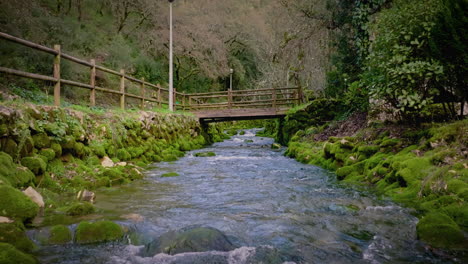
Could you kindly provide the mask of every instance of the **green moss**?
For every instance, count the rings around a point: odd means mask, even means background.
[[[445,214],[441,213],[429,213],[421,219],[417,225],[417,233],[419,238],[423,241],[434,246],[444,248],[457,248],[461,247],[466,241],[462,232],[458,226],[450,217]]]
[[[449,205],[443,208],[442,207],[442,211],[446,213],[449,216],[466,232],[468,232],[468,207],[465,202],[460,204],[458,202]]]
[[[94,243],[112,241],[120,239],[124,234],[123,230],[121,226],[113,222],[109,221],[100,221],[92,223],[84,221],[80,223],[77,227],[75,235],[76,242],[82,244]]]
[[[64,244],[68,243],[72,241],[72,235],[70,229],[64,225],[56,225],[52,227],[51,226],[50,231],[49,244]]]
[[[49,137],[44,133],[40,133],[32,136],[35,148],[40,149],[44,148],[48,148],[51,146],[51,142]]]
[[[61,157],[62,153],[62,148],[60,144],[56,143],[52,143],[50,148],[54,151],[55,155],[56,159],[57,158]]]
[[[198,157],[212,157],[217,155],[213,152],[200,152],[198,153],[197,153],[193,156]]]
[[[5,243],[0,243],[0,263],[3,264],[36,264],[37,262],[33,257],[22,252],[18,250],[12,245]]]
[[[447,191],[453,194],[459,195],[461,194],[468,189],[468,183],[458,179],[452,179],[448,181],[447,186]]]
[[[91,214],[95,212],[95,208],[94,207],[91,203],[87,202],[77,202],[75,203],[74,203],[67,209],[66,214],[68,215],[75,216],[86,215]]]
[[[87,158],[85,162],[86,162],[86,165],[91,166],[97,166],[101,164],[101,163],[100,159],[96,156],[91,156]]]
[[[56,155],[55,151],[51,148],[45,148],[47,149],[42,149],[39,154],[42,156],[46,157],[47,161],[47,162],[53,160],[56,156]]]
[[[25,195],[20,191],[9,186],[4,185],[0,187],[0,201],[2,201],[0,204],[0,211],[2,215],[11,218],[19,219],[23,222],[36,216],[40,208]]]
[[[106,150],[103,144],[95,143],[94,143],[90,145],[91,151],[96,155],[101,158],[107,155]]]
[[[168,172],[170,173],[165,173],[160,176],[162,177],[175,177],[179,176],[179,174],[175,172]]]
[[[46,171],[46,167],[47,167],[46,163],[41,157],[36,155],[37,156],[30,157],[26,157],[22,159],[21,160],[21,164],[26,167],[30,170],[36,175],[40,175],[44,173]]]
[[[124,161],[128,161],[131,160],[132,157],[129,152],[125,149],[118,149],[116,153],[116,157],[120,160]]]
[[[359,146],[357,150],[358,154],[366,157],[370,157],[371,156],[379,151],[379,146],[371,145],[366,145],[362,146]]]
[[[28,252],[32,252],[34,248],[34,243],[26,236],[25,229],[23,225],[19,223],[4,223],[0,225],[0,242],[9,243],[13,245],[18,249],[22,251]]]
[[[25,167],[19,166],[13,163],[12,158],[6,153],[0,151],[0,178],[5,183],[3,184],[12,185],[16,187],[23,187],[28,186],[33,183],[35,177],[33,173]]]
[[[16,156],[18,148],[18,146],[16,142],[13,139],[9,138],[3,143],[2,144],[2,149],[3,151],[11,156]]]
[[[62,150],[65,152],[72,152],[74,149],[76,143],[74,137],[72,136],[66,135],[61,144]]]
[[[47,171],[48,171],[54,176],[59,176],[57,177],[63,176],[65,172],[65,168],[62,161],[58,159],[54,159],[48,163]]]
[[[122,168],[116,167],[114,168],[109,168],[105,170],[102,174],[103,177],[106,177],[110,179],[111,183],[111,185],[115,185],[122,184],[127,182],[125,173],[122,170]]]

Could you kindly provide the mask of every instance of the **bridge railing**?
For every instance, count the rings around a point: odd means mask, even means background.
[[[90,106],[96,106],[96,92],[101,92],[120,96],[120,106],[123,110],[127,102],[127,98],[133,98],[139,100],[140,108],[145,108],[146,103],[151,102],[159,106],[168,105],[169,99],[169,90],[157,84],[150,83],[144,80],[144,78],[140,79],[134,77],[126,74],[124,70],[116,71],[97,64],[95,58],[88,61],[80,59],[62,52],[60,45],[56,45],[52,48],[41,45],[0,32],[0,38],[6,40],[46,53],[48,53],[54,56],[53,65],[53,76],[50,76],[13,69],[0,66],[0,72],[27,78],[52,82],[54,85],[54,105],[60,106],[60,96],[63,85],[87,89],[90,91],[89,100]],[[84,66],[88,68],[90,81],[87,83],[65,79],[61,77],[61,60],[63,59]],[[116,76],[120,79],[120,85],[114,89],[100,87],[96,85],[96,74],[100,71]],[[185,94],[179,93],[175,91],[173,97],[185,98]],[[129,92],[130,86],[135,93]]]
[[[218,109],[254,108],[283,108],[293,106],[301,103],[303,98],[302,89],[299,87],[279,87],[277,88],[272,88],[249,90],[233,90],[205,93],[201,93],[187,94],[188,100],[188,108],[193,111],[201,110]]]

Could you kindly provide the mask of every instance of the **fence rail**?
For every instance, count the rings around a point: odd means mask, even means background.
[[[143,110],[147,102],[157,103],[160,108],[163,105],[169,105],[169,90],[160,86],[159,84],[153,84],[126,74],[124,70],[116,71],[97,64],[94,58],[89,61],[80,59],[62,52],[60,45],[56,45],[52,48],[38,44],[0,32],[0,38],[6,40],[40,51],[54,55],[53,66],[53,76],[50,76],[13,69],[0,66],[0,72],[27,78],[53,82],[54,84],[54,104],[60,107],[60,96],[63,84],[90,90],[89,99],[89,106],[96,106],[96,91],[118,95],[120,96],[120,108],[125,109],[127,98],[132,98],[141,100],[140,106]],[[280,88],[271,88],[251,90],[234,90],[200,93],[187,94],[178,92],[174,89],[173,97],[175,104],[174,109],[198,111],[196,110],[211,109],[256,108],[275,108],[295,105],[300,103],[303,99],[302,91],[300,87],[282,87]],[[89,68],[90,82],[86,83],[61,78],[61,60],[64,59],[76,63]],[[120,81],[119,89],[117,90],[96,86],[96,75],[98,71],[104,72],[119,77]],[[132,94],[127,91],[128,85],[128,81],[138,84],[140,88],[140,94]]]
[[[0,67],[0,72],[37,80],[49,81],[54,83],[54,104],[60,107],[60,96],[62,85],[68,85],[90,90],[90,106],[96,106],[96,91],[113,94],[120,95],[120,107],[124,110],[126,103],[126,98],[132,98],[141,100],[140,107],[145,108],[146,102],[151,102],[156,103],[160,106],[169,104],[169,90],[162,87],[158,84],[149,83],[143,79],[139,79],[132,76],[127,75],[124,70],[116,71],[96,64],[94,58],[89,61],[83,60],[62,52],[60,45],[56,45],[52,48],[38,44],[0,32],[0,38],[40,51],[54,55],[53,68],[53,76],[42,75],[4,67]],[[62,58],[89,68],[90,72],[90,79],[89,83],[85,83],[61,78],[60,71]],[[119,90],[115,90],[96,86],[96,73],[100,71],[120,77],[120,83]],[[140,84],[140,94],[134,94],[127,92],[127,81]],[[186,94],[174,91],[173,95],[175,99],[185,102]]]

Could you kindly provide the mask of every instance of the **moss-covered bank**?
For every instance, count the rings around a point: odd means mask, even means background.
[[[466,202],[468,198],[468,119],[450,123],[423,125],[417,128],[392,124],[367,124],[346,136],[340,137],[322,137],[331,123],[323,125],[319,123],[297,130],[290,138],[286,154],[304,163],[316,165],[335,171],[338,179],[344,182],[374,188],[379,194],[390,197],[397,202],[417,210],[420,221],[417,226],[418,238],[436,247],[467,250],[468,246],[467,234],[468,230],[468,207]],[[292,127],[287,118],[285,127]],[[295,113],[291,113],[289,119],[294,120]]]
[[[168,114],[140,111],[97,111],[84,108],[80,110],[25,104],[3,103],[0,108],[0,214],[7,223],[0,223],[0,242],[10,243],[18,250],[31,253],[32,245],[24,235],[25,227],[33,226],[33,220],[40,212],[46,219],[42,222],[34,221],[34,225],[70,224],[77,221],[73,217],[94,213],[95,209],[90,203],[78,202],[76,196],[79,191],[118,186],[143,177],[142,170],[150,163],[162,161],[173,161],[184,155],[184,151],[200,148],[205,145],[226,138],[219,126],[210,125],[203,129],[195,117],[177,114]],[[89,237],[84,227],[79,229],[76,239],[83,243],[112,240],[112,234],[105,234],[104,239]],[[31,186],[41,194],[45,203],[44,209],[39,206],[20,190]],[[69,234],[61,234],[62,226],[53,228],[51,241],[55,243],[65,243],[70,240]],[[24,237],[24,241],[16,241],[14,237]],[[16,253],[5,246],[10,252],[5,257]]]

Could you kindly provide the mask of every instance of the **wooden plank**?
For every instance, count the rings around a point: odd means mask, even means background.
[[[33,79],[42,80],[46,81],[57,82],[57,80],[56,78],[44,75],[37,74],[21,71],[3,67],[0,67],[0,72],[2,72],[4,73],[18,76]]]
[[[6,40],[8,40],[25,46],[38,50],[46,52],[51,54],[56,55],[59,53],[54,49],[37,44],[23,39],[18,38],[8,34],[1,32],[0,33],[0,37]]]

